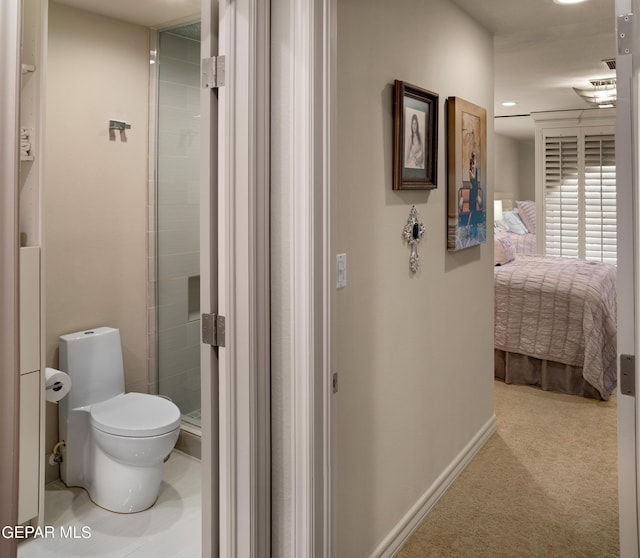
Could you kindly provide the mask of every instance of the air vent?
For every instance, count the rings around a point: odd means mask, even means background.
[[[602,60],[602,62],[608,70],[616,70],[616,59],[605,59],[607,60]]]

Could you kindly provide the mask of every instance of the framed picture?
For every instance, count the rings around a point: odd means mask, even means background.
[[[396,80],[394,94],[394,135],[393,190],[433,189],[437,187],[437,149],[438,127],[438,95],[415,86]]]
[[[482,108],[456,97],[450,97],[447,101],[447,181],[448,217],[447,244],[450,251],[460,250],[486,242],[487,234],[486,207],[487,203],[486,162],[486,111]]]

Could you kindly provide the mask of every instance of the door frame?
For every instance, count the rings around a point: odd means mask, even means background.
[[[273,520],[276,555],[300,558],[336,556],[336,396],[332,387],[333,375],[336,371],[335,340],[335,205],[334,188],[336,176],[337,66],[336,50],[337,0],[271,0],[272,58],[272,130],[271,139],[273,188],[272,209],[274,217],[272,245],[274,254],[273,315],[274,391],[278,398],[278,407],[274,402],[274,485]]]
[[[3,504],[0,508],[0,526],[15,526],[18,520],[18,463],[19,371],[19,197],[19,118],[21,58],[20,52],[22,9],[21,0],[4,0],[0,9],[0,73],[3,83],[0,93],[0,267],[0,330],[0,379],[3,387],[0,391],[0,491],[3,495]],[[17,550],[17,540],[0,537],[0,555],[15,557]]]
[[[640,260],[637,223],[640,209],[637,193],[638,183],[638,154],[637,135],[640,129],[637,112],[638,94],[637,61],[639,56],[636,22],[632,37],[635,43],[631,54],[617,53],[616,159],[617,174],[618,268],[618,353],[640,356],[636,320],[640,313],[639,301],[637,295],[639,275],[638,264]],[[618,391],[618,443],[620,556],[635,557],[639,555],[638,508],[639,500],[638,465],[640,461],[637,439],[638,425],[638,415],[635,397],[621,394],[619,374]],[[640,0],[615,0],[616,17],[628,14],[635,10],[635,20],[639,17]],[[636,386],[640,386],[640,373],[637,362],[635,370]]]
[[[213,216],[215,223],[200,235],[212,250],[201,249],[201,262],[212,271],[210,280],[203,278],[202,307],[204,312],[213,312],[226,317],[225,345],[216,349],[203,345],[202,350],[207,368],[203,380],[203,410],[209,408],[206,424],[203,416],[203,556],[270,557],[270,364],[269,137],[269,4],[259,0],[203,0],[203,57],[218,55],[225,58],[224,84],[213,92],[203,91],[203,135],[209,138],[203,151],[207,174],[201,182],[202,218]],[[206,38],[204,19],[218,32],[217,48],[212,33]]]

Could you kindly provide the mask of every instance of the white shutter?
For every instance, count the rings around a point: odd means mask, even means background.
[[[561,134],[545,136],[543,143],[544,152],[543,165],[544,210],[545,230],[545,251],[547,255],[579,258],[616,263],[616,196],[615,139],[613,134],[586,134],[580,129],[574,134],[565,131]]]
[[[584,161],[585,169],[584,177],[585,183],[584,189],[585,195],[584,207],[585,221],[585,259],[609,262],[615,264],[617,259],[616,248],[616,178],[615,155],[615,139],[613,135],[585,136],[585,157]]]
[[[570,257],[579,257],[579,191],[578,136],[563,136],[561,137],[546,137],[544,143],[544,173],[546,248],[546,255]]]

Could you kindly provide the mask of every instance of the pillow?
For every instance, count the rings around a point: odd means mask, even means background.
[[[517,212],[517,210],[503,212],[502,224],[506,226],[507,230],[516,234],[527,234],[528,231]]]
[[[515,247],[509,237],[503,234],[499,234],[494,237],[494,265],[503,265],[515,259],[516,255]]]
[[[519,215],[522,221],[529,232],[535,234],[536,232],[536,211],[535,202],[531,201],[517,201],[516,203]]]

